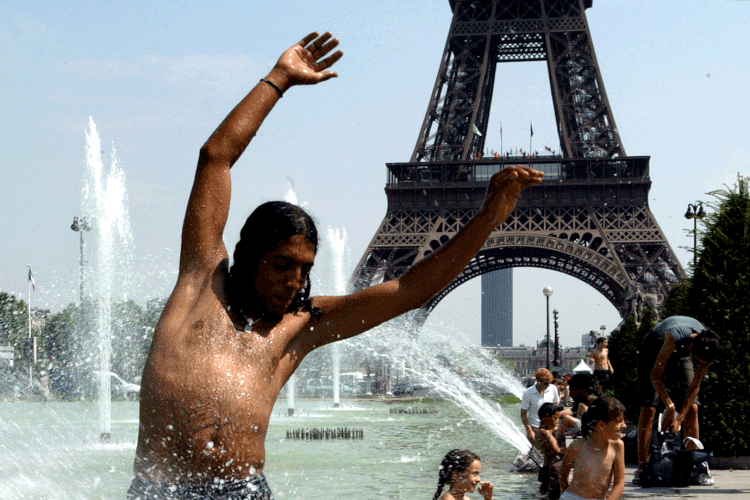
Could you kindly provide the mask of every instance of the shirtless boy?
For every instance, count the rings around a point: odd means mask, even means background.
[[[568,448],[564,456],[560,471],[560,483],[563,493],[559,500],[601,499],[618,500],[624,491],[625,470],[624,445],[620,435],[625,428],[625,407],[615,398],[604,396],[594,400],[582,419],[582,430],[584,439],[575,440]],[[569,484],[569,475],[572,468],[573,478]],[[611,484],[613,490],[606,496]]]
[[[490,182],[483,206],[453,239],[398,278],[343,297],[310,297],[309,275],[317,252],[317,232],[311,217],[298,207],[280,201],[263,204],[251,214],[241,232],[232,267],[223,240],[231,196],[231,169],[281,96],[294,86],[316,84],[338,75],[328,69],[343,55],[331,33],[312,33],[283,53],[271,72],[235,107],[202,147],[183,225],[178,280],[157,325],[142,379],[139,434],[134,467],[135,477],[128,493],[128,499],[272,499],[272,494],[263,474],[265,463],[264,442],[273,406],[282,387],[308,353],[320,346],[356,335],[421,305],[449,284],[478,252],[491,232],[510,216],[523,190],[542,181],[543,173],[524,167],[509,167],[496,174]]]
[[[608,339],[604,337],[598,337],[595,348],[590,352],[589,356],[594,366],[594,377],[600,384],[602,389],[606,388],[614,371],[609,358],[608,343]]]
[[[559,481],[560,459],[566,451],[566,447],[561,447],[557,437],[554,433],[560,420],[563,407],[552,403],[545,403],[538,409],[538,415],[540,419],[540,426],[535,438],[535,446],[540,449],[544,457],[544,464],[539,474],[539,478],[542,483],[540,489],[543,494],[549,492],[549,499],[556,499],[560,497],[560,485]]]

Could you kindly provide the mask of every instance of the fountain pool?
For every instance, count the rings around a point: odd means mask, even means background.
[[[402,402],[343,400],[340,408],[333,408],[331,400],[298,400],[294,417],[287,416],[286,401],[280,400],[275,407],[266,442],[267,452],[266,474],[277,499],[431,499],[437,485],[437,468],[444,454],[451,448],[470,448],[483,459],[483,478],[495,483],[495,499],[536,499],[536,475],[508,472],[518,450],[505,443],[451,402],[420,403],[436,408],[438,413],[411,415],[390,414],[390,407],[411,404]],[[98,408],[96,402],[38,403],[16,402],[0,403],[0,450],[4,460],[0,461],[0,499],[106,500],[123,499],[132,477],[132,468],[138,424],[138,402],[116,401],[111,404],[112,442],[100,443],[97,424]],[[306,427],[344,427],[364,429],[364,440],[303,441],[286,439],[286,430]],[[506,412],[518,421],[518,405],[509,405]]]

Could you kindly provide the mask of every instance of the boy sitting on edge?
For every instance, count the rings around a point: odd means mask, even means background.
[[[593,401],[582,418],[582,431],[584,439],[575,440],[565,453],[560,470],[560,485],[563,493],[559,500],[603,499],[618,500],[624,491],[625,468],[624,453],[624,445],[620,435],[625,427],[625,409],[621,402],[614,398],[603,396]],[[569,472],[573,469],[573,480],[569,484]],[[612,482],[612,489],[608,497],[606,496]]]
[[[544,494],[548,492],[551,499],[556,499],[560,497],[560,487],[559,478],[560,460],[567,449],[560,446],[557,439],[554,434],[560,419],[560,413],[564,407],[550,403],[544,403],[537,412],[540,419],[540,428],[535,438],[535,446],[540,449],[544,457],[544,465],[540,471],[539,478],[541,482],[540,491]]]

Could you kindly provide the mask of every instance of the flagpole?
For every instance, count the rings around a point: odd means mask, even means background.
[[[530,122],[530,141],[529,152],[529,156],[530,158],[533,150],[532,146],[533,130],[533,125],[531,121]]]
[[[503,145],[503,137],[502,122],[500,122],[500,127],[501,145],[501,156],[505,156]]]

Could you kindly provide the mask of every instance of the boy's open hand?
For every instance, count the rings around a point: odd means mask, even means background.
[[[338,39],[332,37],[331,33],[327,32],[320,36],[317,32],[313,32],[283,53],[270,75],[275,83],[284,91],[294,85],[302,85],[315,84],[329,79],[338,76],[336,72],[327,70],[343,56],[343,52],[339,50],[330,55],[328,55],[339,43]]]
[[[523,190],[529,187],[540,183],[544,177],[544,173],[528,167],[520,166],[512,166],[504,169],[493,176],[491,180],[484,206],[486,210],[493,214],[493,218],[496,227],[504,222],[514,209]]]

